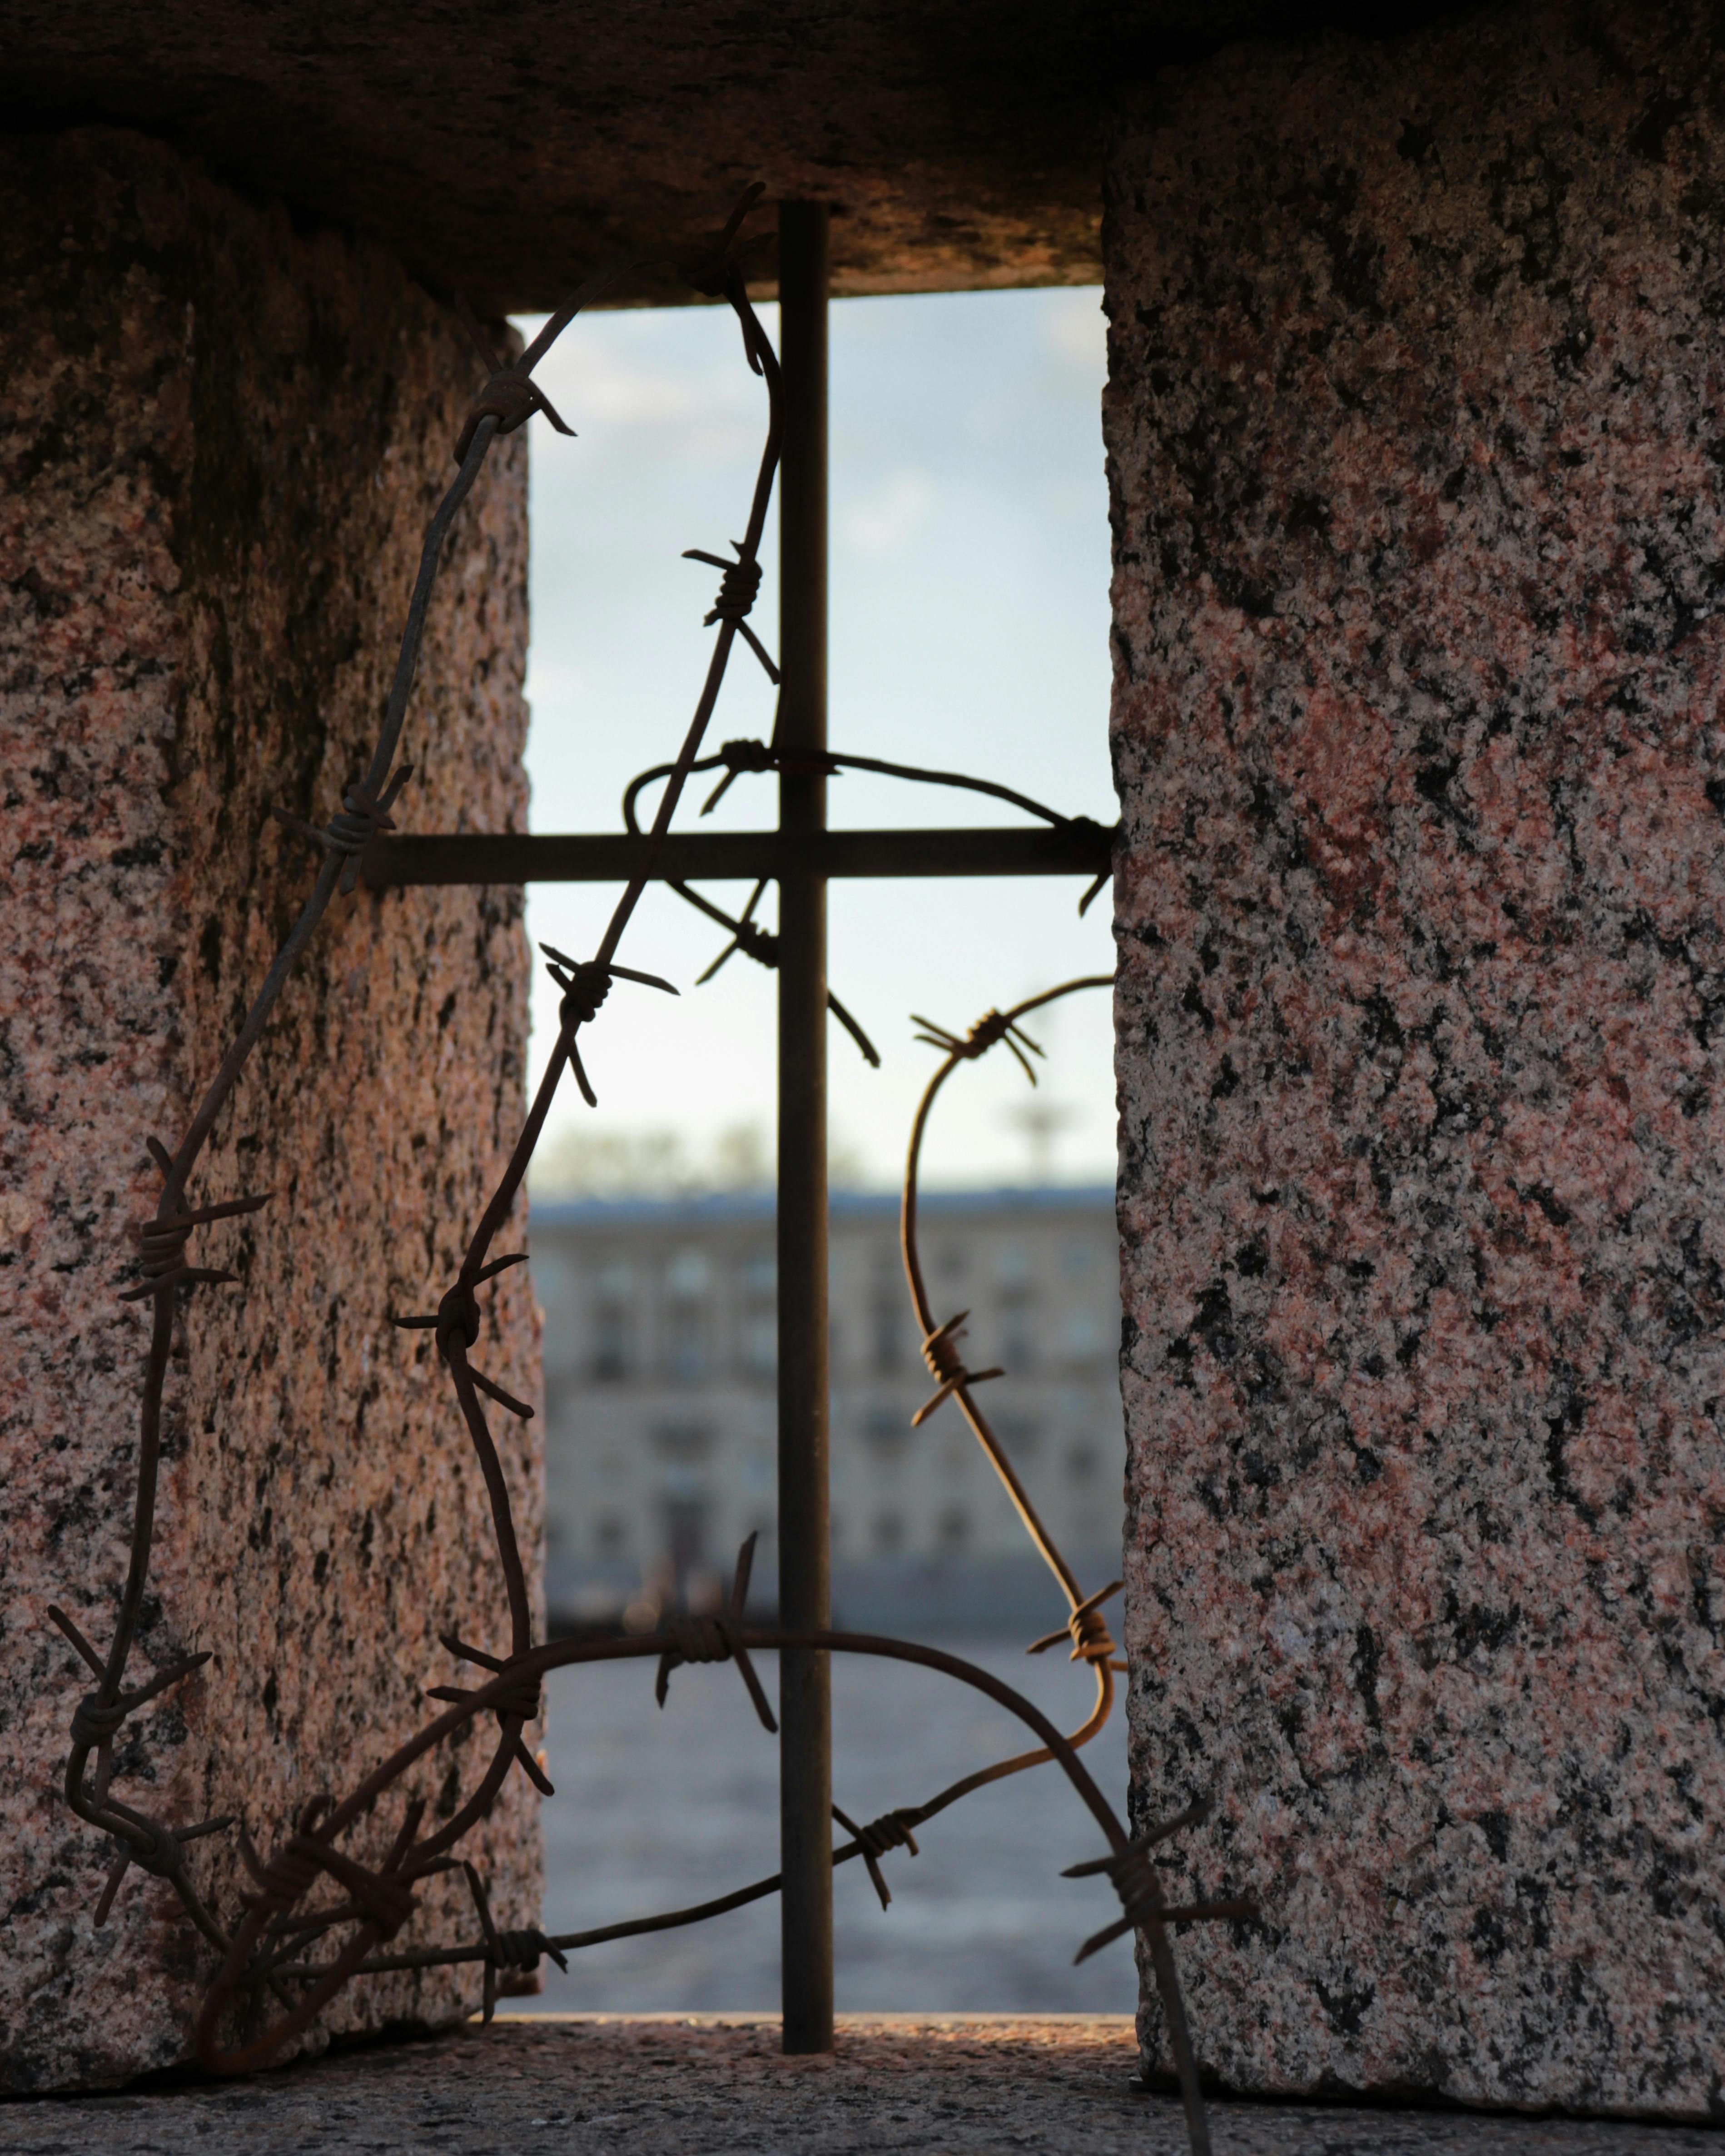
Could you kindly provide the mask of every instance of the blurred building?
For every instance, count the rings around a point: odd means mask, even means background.
[[[729,1194],[697,1198],[535,1203],[531,1219],[532,1271],[544,1312],[549,1600],[555,1622],[613,1619],[633,1604],[638,1620],[679,1597],[696,1606],[714,1597],[746,1535],[759,1532],[753,1600],[770,1605],[774,1589],[776,1287],[772,1195]],[[931,1392],[899,1254],[896,1196],[835,1193],[831,1209],[832,1517],[835,1618],[871,1628],[1057,1625],[1065,1607],[957,1408],[947,1403],[916,1431],[910,1419]],[[1051,1186],[923,1196],[922,1253],[937,1317],[971,1312],[964,1347],[970,1367],[1007,1369],[978,1394],[1050,1530],[1087,1590],[1118,1575],[1125,1443],[1117,1379],[1118,1265],[1112,1189]]]

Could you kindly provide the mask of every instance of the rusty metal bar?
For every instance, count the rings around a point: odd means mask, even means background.
[[[660,880],[749,880],[812,873],[828,879],[1096,875],[1109,869],[1113,834],[1091,823],[1063,826],[671,833],[661,842],[649,873]],[[537,881],[624,883],[645,870],[652,849],[649,836],[618,833],[598,834],[471,834],[411,835],[376,839],[366,850],[362,879],[373,890],[417,885],[520,885]]]
[[[791,1631],[823,1631],[830,1626],[829,1523],[829,1345],[826,1123],[826,888],[819,867],[799,865],[779,870],[778,1254],[779,1623]],[[780,208],[780,301],[784,429],[780,503],[782,688],[776,743],[807,765],[780,772],[780,825],[788,839],[825,851],[827,711],[827,344],[829,213],[824,206],[793,202]],[[834,2048],[830,1661],[825,1649],[795,1648],[780,1655],[783,2051],[788,2054],[820,2053]]]

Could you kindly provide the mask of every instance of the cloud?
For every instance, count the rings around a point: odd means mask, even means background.
[[[1101,311],[1100,294],[1092,288],[1081,288],[1049,299],[1040,327],[1048,347],[1061,359],[1096,376],[1100,380],[1106,367],[1106,321]]]
[[[588,424],[722,435],[727,446],[737,432],[732,416],[754,418],[762,393],[745,374],[740,382],[728,350],[720,356],[711,336],[703,341],[666,335],[656,320],[644,316],[625,324],[625,335],[593,335],[591,323],[574,324],[536,370],[536,377],[578,432],[584,418]],[[542,318],[522,316],[516,321],[524,336],[531,336]]]
[[[850,505],[842,515],[841,527],[845,541],[860,553],[880,556],[899,551],[927,524],[937,506],[937,489],[930,475],[920,470],[908,467],[892,473],[873,491]]]

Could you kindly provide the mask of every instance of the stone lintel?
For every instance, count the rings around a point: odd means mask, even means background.
[[[334,18],[321,0],[182,0],[172,8],[141,9],[133,0],[7,0],[0,109],[32,127],[101,119],[156,131],[233,182],[378,240],[435,289],[460,286],[489,310],[549,308],[611,254],[680,248],[719,221],[736,190],[759,177],[776,198],[803,195],[833,203],[834,290],[855,294],[1098,281],[1101,121],[1124,77],[1241,34],[1307,35],[1360,9],[1344,0],[809,0],[789,8],[743,1],[521,0],[502,14],[420,0],[353,0]],[[637,275],[620,295],[685,303],[691,295],[660,267]],[[1396,11],[1400,27],[1430,8],[1414,0]]]

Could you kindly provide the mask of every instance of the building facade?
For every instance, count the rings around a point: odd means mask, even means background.
[[[757,1595],[770,1602],[775,1575],[776,1282],[772,1195],[750,1193],[689,1199],[536,1203],[532,1214],[532,1272],[544,1313],[548,1596],[554,1621],[643,1620],[675,1598],[697,1606],[714,1598],[745,1536],[757,1532]],[[836,1618],[851,1625],[1057,1623],[1060,1601],[1003,1489],[956,1407],[947,1404],[916,1430],[911,1419],[932,1390],[900,1256],[896,1196],[835,1193],[831,1215],[832,1525]],[[923,1263],[938,1314],[970,1311],[965,1347],[971,1366],[1007,1370],[978,1395],[1055,1540],[1088,1587],[1119,1573],[1125,1444],[1117,1379],[1118,1259],[1111,1189],[1050,1187],[926,1195],[921,1204]]]

